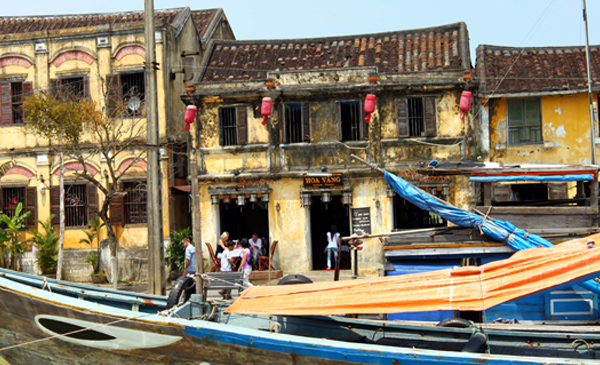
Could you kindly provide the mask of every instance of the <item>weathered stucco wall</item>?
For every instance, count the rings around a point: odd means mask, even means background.
[[[491,145],[490,160],[511,163],[545,163],[568,164],[587,164],[591,162],[589,107],[587,94],[575,94],[571,95],[541,96],[542,142],[536,143],[507,146],[508,138],[507,99],[493,100],[490,104],[490,132]],[[499,145],[506,145],[506,150],[501,149]],[[594,100],[598,97],[595,93]]]

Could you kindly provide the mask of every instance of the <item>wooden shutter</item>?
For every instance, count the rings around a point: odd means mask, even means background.
[[[107,112],[109,117],[114,117],[117,110],[121,101],[119,95],[120,97],[120,78],[118,74],[106,75],[107,89],[107,98],[106,102]]]
[[[290,142],[288,136],[288,124],[289,122],[287,117],[288,113],[286,111],[286,104],[282,104],[281,107],[281,117],[282,115],[281,122],[281,141],[285,144],[289,144]]]
[[[568,184],[565,182],[560,182],[558,183],[549,183],[548,186],[548,195],[550,200],[557,200],[568,199]]]
[[[89,90],[89,78],[88,76],[84,76],[83,79],[83,97],[87,99],[89,99],[90,95]]]
[[[237,137],[237,141],[238,145],[244,145],[248,144],[247,116],[247,108],[244,104],[244,106],[240,106],[236,107],[236,119]]]
[[[223,110],[224,109],[220,108],[218,110],[218,116],[219,122],[218,120],[219,125],[218,127],[219,141],[219,145],[222,146],[224,145],[223,136]]]
[[[0,186],[0,210],[1,212],[4,208],[5,207],[4,202],[4,197],[3,190]]]
[[[437,135],[437,123],[436,112],[435,97],[423,97],[424,109],[424,120],[425,136],[429,137],[433,137]]]
[[[511,188],[509,184],[493,184],[493,200],[497,202],[501,202],[510,201],[511,199]]]
[[[341,110],[342,104],[341,102],[337,102],[337,112],[336,110],[337,115],[337,119],[338,135],[338,140],[341,141],[343,140],[342,121],[341,118]]]
[[[303,103],[302,106],[302,111],[301,115],[302,119],[302,141],[310,143],[311,139],[310,132],[310,104],[308,103]]]
[[[97,210],[98,212],[98,195],[96,186],[88,183],[86,187],[87,202],[86,200],[87,208],[87,216],[88,222],[93,219],[97,219],[98,215]]]
[[[60,190],[59,186],[53,186],[51,187],[50,188],[50,213],[55,215],[54,216],[51,222],[52,226],[58,226],[60,223]]]
[[[119,195],[111,200],[109,204],[109,211],[110,223],[113,225],[121,225],[121,226],[125,224],[124,199],[124,195]],[[109,191],[112,191],[113,184],[109,184]],[[122,184],[120,184],[120,191],[124,190]]]
[[[369,136],[369,123],[367,123],[365,118],[366,116],[364,108],[364,100],[361,100],[359,104],[360,104],[360,109],[359,118],[360,118],[359,122],[361,134],[361,139],[366,140],[368,140]]]
[[[13,123],[12,118],[12,111],[11,88],[11,83],[2,83],[0,86],[0,125],[9,125]]]
[[[396,114],[397,136],[400,138],[409,136],[408,119],[408,113],[407,98],[396,99]]]
[[[30,82],[24,82],[23,84],[22,93],[23,101],[32,95],[32,83]],[[23,105],[23,121],[26,122],[28,118],[29,114],[25,111],[24,104]]]
[[[25,210],[31,212],[26,222],[26,227],[31,228],[35,228],[37,225],[37,191],[36,187],[26,187],[25,196],[26,201],[25,202]]]

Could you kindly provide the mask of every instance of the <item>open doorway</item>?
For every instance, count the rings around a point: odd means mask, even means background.
[[[259,237],[263,240],[263,244],[268,246],[269,233],[268,212],[268,203],[260,201],[254,203],[248,202],[240,206],[233,199],[231,203],[220,202],[220,223],[221,231],[227,231],[230,235],[230,240],[237,240],[243,238],[250,239],[253,233],[257,233]]]
[[[435,213],[424,211],[395,193],[394,200],[394,230],[411,229],[426,228],[443,227],[447,226],[447,221]]]
[[[310,208],[311,239],[312,245],[312,266],[313,270],[323,270],[327,268],[327,257],[325,250],[328,243],[327,234],[330,231],[331,225],[335,224],[341,236],[348,236],[350,232],[349,215],[349,207],[341,203],[341,195],[333,195],[330,203],[323,203],[320,196],[313,196]],[[343,251],[341,256],[340,269],[350,269],[350,257],[349,252]]]

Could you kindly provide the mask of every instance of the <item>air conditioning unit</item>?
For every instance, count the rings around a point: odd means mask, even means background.
[[[106,37],[98,37],[97,40],[97,46],[100,47],[104,47],[109,46],[109,38],[105,36]]]
[[[42,43],[36,43],[35,46],[35,52],[46,52],[47,50],[46,43],[40,42]]]

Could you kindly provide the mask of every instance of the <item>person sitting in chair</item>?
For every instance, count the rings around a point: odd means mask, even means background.
[[[227,244],[229,239],[229,233],[226,231],[224,231],[221,236],[218,242],[217,241],[216,253],[215,253],[217,258],[221,258],[222,252],[227,248]]]
[[[250,245],[252,249],[257,249],[261,257],[262,256],[267,256],[265,251],[266,251],[263,247],[263,243],[261,238],[259,238],[257,233],[253,233],[251,239],[247,241]]]

